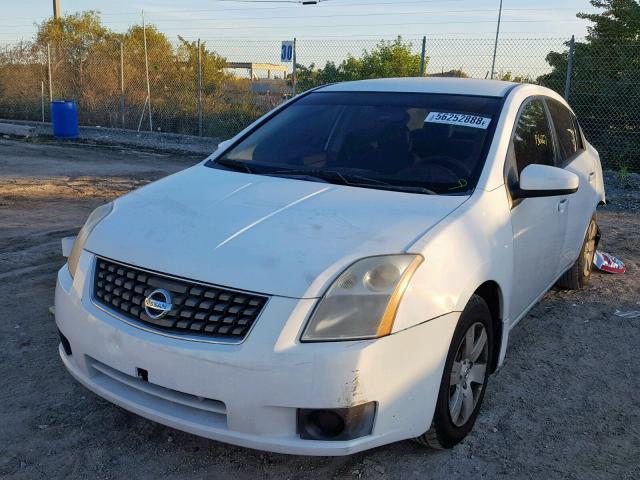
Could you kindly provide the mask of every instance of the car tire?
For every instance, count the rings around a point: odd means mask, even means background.
[[[576,290],[584,288],[588,282],[593,270],[593,261],[599,238],[599,230],[597,224],[596,216],[594,215],[591,220],[587,230],[579,256],[575,263],[560,278],[556,283],[559,288],[572,290]]]
[[[489,307],[482,297],[474,294],[467,304],[458,321],[447,356],[433,419],[429,430],[413,440],[427,447],[438,449],[448,449],[453,447],[465,438],[472,429],[482,404],[490,371],[493,349],[493,324]]]

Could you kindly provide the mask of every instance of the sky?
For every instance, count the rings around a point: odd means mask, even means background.
[[[117,32],[125,32],[131,25],[141,23],[142,10],[147,22],[155,25],[175,42],[178,35],[190,40],[201,39],[230,61],[279,63],[280,41],[296,38],[298,42],[298,62],[305,64],[323,64],[328,60],[339,62],[349,54],[358,54],[364,49],[372,49],[379,39],[392,39],[399,35],[413,44],[414,51],[420,52],[423,35],[427,38],[430,73],[461,68],[475,76],[483,76],[491,62],[500,0],[325,0],[317,5],[303,5],[292,0],[105,0],[101,2],[88,0],[60,0],[62,14],[88,10],[99,10],[105,25]],[[572,34],[579,38],[584,37],[589,22],[576,18],[576,12],[596,12],[587,0],[504,0],[496,71],[535,76],[543,72],[547,66],[544,58],[549,51],[562,49]],[[38,24],[52,15],[52,0],[5,1],[0,24],[0,45],[32,38]]]
[[[124,31],[132,24],[141,21],[141,11],[145,11],[146,19],[171,36],[179,34],[188,38],[238,38],[255,40],[297,38],[368,38],[402,36],[462,36],[493,37],[495,33],[499,0],[327,0],[317,5],[306,6],[296,3],[275,2],[271,0],[180,0],[106,0],[101,2],[86,0],[60,0],[63,14],[91,9],[101,11],[105,25],[117,31]],[[505,36],[549,36],[566,37],[574,34],[579,37],[585,34],[588,23],[575,17],[577,11],[595,11],[587,0],[504,0],[501,30]],[[0,42],[5,43],[24,38],[29,39],[35,30],[34,23],[40,22],[52,14],[52,0],[5,1],[0,26]]]

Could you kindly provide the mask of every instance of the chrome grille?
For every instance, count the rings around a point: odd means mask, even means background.
[[[234,341],[242,341],[258,317],[269,297],[194,282],[140,269],[98,257],[96,261],[93,293],[94,301],[127,318],[164,332]],[[144,299],[157,289],[163,289],[171,293],[172,309],[160,318],[153,318],[145,312]]]

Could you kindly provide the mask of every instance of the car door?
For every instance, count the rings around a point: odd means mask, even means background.
[[[511,222],[513,234],[513,284],[510,314],[512,321],[516,321],[560,275],[559,261],[564,243],[567,217],[567,206],[568,200],[566,196],[539,197],[520,199],[514,199],[513,193],[517,191],[520,172],[529,164],[555,165],[556,147],[547,108],[542,98],[534,97],[524,101],[514,128],[506,161],[506,184],[511,199]]]
[[[578,191],[568,198],[567,214],[567,229],[561,255],[560,263],[563,270],[567,269],[574,263],[580,252],[586,231],[595,208],[597,195],[595,191],[596,177],[596,160],[585,149],[581,133],[574,114],[567,107],[557,100],[546,99],[557,141],[557,152],[556,165],[578,175],[580,181]]]

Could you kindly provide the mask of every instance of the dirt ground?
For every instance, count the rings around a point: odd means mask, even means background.
[[[125,149],[50,143],[38,144],[0,138],[0,414],[0,478],[32,479],[39,478],[306,478],[536,478],[615,479],[640,477],[640,362],[639,358],[640,318],[620,318],[614,312],[640,310],[640,177],[632,175],[622,181],[615,172],[607,175],[611,205],[600,209],[599,219],[603,234],[601,248],[623,258],[629,270],[623,275],[595,274],[586,290],[579,292],[551,291],[514,330],[504,368],[491,378],[481,415],[470,437],[452,451],[436,452],[407,441],[347,457],[313,458],[264,453],[202,439],[143,419],[102,400],[79,385],[66,373],[58,357],[56,328],[47,308],[53,303],[56,271],[64,262],[60,252],[60,238],[76,232],[92,208],[135,187],[194,164],[199,158]]]

